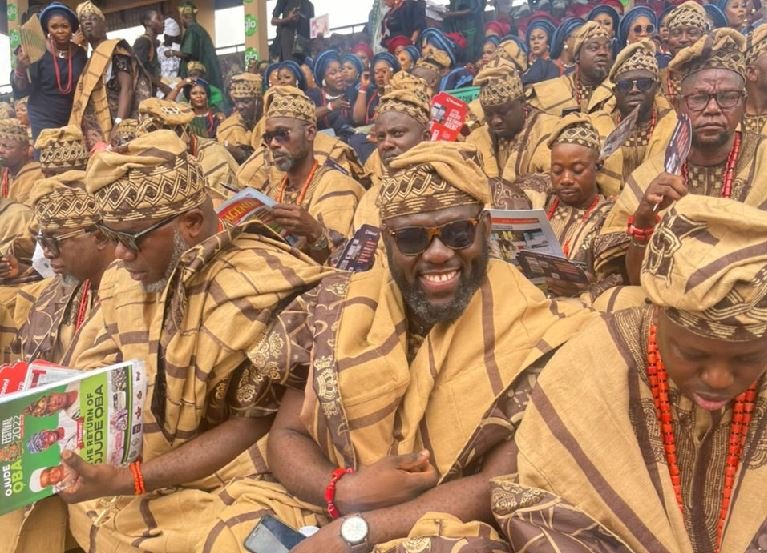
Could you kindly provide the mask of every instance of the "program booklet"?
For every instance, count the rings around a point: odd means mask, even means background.
[[[466,103],[445,92],[441,92],[435,96],[432,101],[431,112],[430,133],[432,142],[439,141],[444,141],[453,142],[458,138],[469,114],[469,108]]]
[[[380,237],[380,229],[374,226],[365,224],[360,227],[355,233],[351,240],[348,242],[335,266],[339,269],[354,272],[363,272],[371,269],[375,261],[375,255],[377,250]]]
[[[245,188],[221,205],[217,211],[219,219],[231,225],[236,225],[252,219],[257,219],[271,228],[291,245],[295,245],[299,241],[296,237],[288,234],[278,225],[272,221],[272,215],[271,208],[278,203],[269,196],[253,188]]]
[[[147,389],[146,375],[143,363],[139,361],[129,361],[91,371],[72,371],[68,375],[62,366],[47,374],[48,383],[0,396],[0,474],[2,493],[0,515],[33,503],[58,492],[66,486],[64,466],[60,457],[64,450],[71,450],[90,463],[128,464],[141,456],[143,411]],[[20,374],[24,366],[17,363],[13,372]],[[24,382],[30,380],[24,375]]]
[[[520,251],[517,255],[517,259],[520,269],[527,278],[535,282],[548,278],[581,284],[588,284],[589,280],[584,266],[566,259],[533,251]]]

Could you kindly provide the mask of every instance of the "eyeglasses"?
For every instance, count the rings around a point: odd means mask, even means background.
[[[111,241],[122,245],[133,252],[138,253],[140,250],[140,243],[147,235],[156,230],[169,223],[181,214],[175,214],[156,223],[144,230],[136,233],[132,233],[114,230],[102,225],[98,227],[104,234]]]
[[[36,239],[37,242],[43,249],[48,251],[53,258],[56,258],[60,256],[60,243],[63,241],[76,236],[90,233],[97,229],[91,227],[86,229],[79,229],[63,234],[55,236],[45,235],[42,231],[38,231]]]
[[[401,253],[408,256],[415,256],[425,251],[436,236],[444,245],[454,250],[465,249],[474,243],[476,232],[476,227],[480,219],[481,213],[471,219],[453,221],[437,227],[406,227],[399,229],[387,229]]]
[[[645,26],[639,25],[635,25],[632,30],[634,34],[638,35],[646,33],[650,34],[654,33],[655,29],[654,25],[650,24]]]
[[[744,92],[737,90],[728,90],[726,91],[718,91],[714,93],[697,93],[683,96],[687,106],[692,111],[699,112],[704,110],[709,104],[712,98],[721,109],[731,109],[737,106],[742,100],[744,96]]]
[[[641,92],[648,92],[655,83],[655,79],[644,77],[646,78],[623,79],[616,82],[616,88],[622,92],[625,93],[631,92],[635,86]]]
[[[290,129],[285,128],[281,128],[273,131],[267,131],[263,133],[262,137],[262,141],[263,145],[268,147],[274,139],[280,144],[285,144],[289,140],[290,134]]]

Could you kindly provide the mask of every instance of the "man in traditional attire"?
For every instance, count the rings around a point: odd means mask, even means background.
[[[263,113],[262,90],[262,76],[250,73],[242,73],[232,77],[230,96],[235,106],[235,112],[221,123],[217,130],[216,139],[226,147],[239,164],[244,163],[253,153],[256,148],[261,145],[261,138],[263,131],[263,124],[261,118]]]
[[[162,75],[161,59],[159,58],[157,49],[158,43],[158,35],[162,34],[164,29],[164,23],[162,15],[157,9],[149,8],[142,12],[141,17],[141,23],[145,30],[144,34],[139,37],[134,41],[133,50],[137,59],[151,80],[152,82],[152,96],[155,96],[158,90],[162,90],[165,95],[170,91],[170,87],[161,81]]]
[[[638,108],[637,122],[628,138],[621,148],[623,161],[623,181],[627,180],[636,168],[649,158],[665,151],[677,122],[676,113],[665,98],[658,93],[658,67],[654,44],[647,39],[625,46],[619,53],[608,77],[613,88],[614,100],[604,108],[610,112],[616,126]]]
[[[83,33],[92,48],[92,53],[78,83],[68,124],[81,127],[91,148],[98,142],[109,143],[112,126],[128,117],[137,117],[137,108],[141,101],[152,96],[152,85],[150,79],[133,53],[127,42],[121,39],[108,39],[105,15],[89,0],[78,5],[77,12]]]
[[[590,21],[575,31],[573,54],[576,62],[576,70],[570,74],[532,85],[528,101],[531,106],[559,118],[569,112],[576,111],[589,114],[599,108],[601,103],[609,96],[610,91],[603,83],[607,76],[612,64],[612,43],[608,31],[596,22]]]
[[[709,29],[706,13],[704,8],[697,1],[689,0],[673,9],[666,18],[666,25],[669,34],[668,47],[673,59],[681,51],[697,42]],[[660,74],[661,91],[673,107],[677,109],[677,98],[680,93],[680,75],[676,75],[669,65]]]
[[[365,272],[332,276],[287,307],[259,347],[264,365],[280,372],[309,374],[306,389],[287,392],[268,442],[270,465],[280,483],[238,482],[226,491],[241,498],[222,512],[200,551],[242,551],[242,542],[259,517],[268,511],[295,529],[311,523],[322,526],[318,533],[293,549],[294,553],[350,551],[349,525],[364,529],[356,540],[364,551],[509,551],[489,523],[487,480],[513,460],[513,434],[541,367],[552,352],[592,315],[574,303],[552,304],[510,264],[489,258],[490,217],[482,209],[491,202],[490,191],[475,148],[465,144],[422,142],[393,160],[381,184],[380,213],[389,263]]]
[[[743,131],[758,134],[767,134],[767,25],[763,24],[754,29],[747,37],[746,64],[746,87],[747,93],[745,109],[742,125]]]
[[[761,136],[736,131],[743,115],[745,62],[743,51],[745,39],[735,30],[723,28],[703,37],[693,45],[679,52],[671,62],[669,68],[681,77],[681,95],[677,105],[678,112],[688,114],[692,125],[692,146],[679,176],[665,173],[665,154],[660,152],[640,166],[631,176],[603,227],[600,239],[607,242],[600,247],[600,258],[596,260],[597,269],[604,263],[614,263],[616,258],[624,257],[630,283],[638,286],[641,265],[648,239],[658,220],[658,213],[686,194],[731,198],[754,206],[764,206],[767,201],[767,185],[757,176],[767,168],[766,152]]]
[[[219,203],[237,192],[236,179],[236,173],[239,167],[236,161],[225,147],[214,140],[199,137],[189,131],[189,126],[195,116],[194,110],[187,104],[168,101],[155,98],[150,98],[142,102],[139,107],[142,122],[138,134],[149,132],[162,129],[174,131],[188,146],[188,151],[198,159],[208,190],[215,202]]]
[[[178,75],[182,78],[189,76],[188,64],[193,61],[202,63],[207,71],[207,82],[221,90],[224,90],[224,83],[214,44],[209,34],[196,20],[197,8],[192,2],[186,2],[178,8],[184,32],[180,51],[172,51],[172,54],[179,58],[181,62]]]
[[[270,88],[265,98],[265,122],[263,138],[265,146],[270,149],[274,162],[285,174],[280,180],[267,182],[263,188],[264,192],[279,203],[271,209],[275,222],[288,233],[301,239],[299,246],[316,260],[324,262],[335,247],[351,236],[353,214],[365,189],[342,168],[328,159],[321,165],[314,155],[313,144],[317,131],[317,122],[315,106],[305,93],[294,87],[279,86]]]
[[[652,304],[618,312],[593,322],[559,351],[542,372],[515,440],[519,448],[517,474],[493,481],[492,511],[515,551],[557,552],[580,551],[634,553],[757,552],[767,541],[765,490],[767,483],[767,313],[767,215],[765,211],[733,200],[689,195],[670,208],[653,234],[643,268],[642,285]]]
[[[2,165],[2,179],[0,183],[0,198],[14,201],[31,206],[31,197],[35,183],[43,177],[40,171],[40,164],[32,159],[30,151],[30,143],[27,129],[16,119],[0,119],[0,165]]]
[[[73,350],[71,365],[83,369],[106,365],[120,359],[140,359],[145,363],[149,385],[143,409],[143,463],[134,467],[142,476],[140,481],[129,468],[88,464],[73,455],[63,457],[75,484],[60,496],[72,504],[69,509],[72,534],[85,551],[191,552],[201,538],[201,530],[226,501],[221,488],[230,480],[264,472],[264,462],[255,442],[267,432],[282,391],[281,383],[264,378],[259,385],[244,377],[261,366],[253,351],[274,313],[297,294],[308,290],[329,272],[289,246],[260,222],[251,222],[216,234],[219,223],[196,160],[188,153],[186,144],[170,131],[156,131],[129,142],[124,153],[104,152],[93,157],[85,177],[89,193],[94,194],[102,221],[99,228],[116,242],[115,257],[121,262],[105,273],[99,291],[99,309],[82,329]],[[116,496],[107,501],[94,500],[106,496]]]
[[[85,143],[85,139],[79,126],[72,125],[59,128],[45,129],[41,131],[35,144],[35,148],[40,154],[40,160],[39,165],[41,172],[36,178],[38,181],[44,177],[49,178],[73,170],[84,171],[88,163],[89,155]]]

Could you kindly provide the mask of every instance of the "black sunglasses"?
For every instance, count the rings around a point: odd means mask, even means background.
[[[181,214],[174,214],[152,225],[148,228],[142,231],[135,233],[117,231],[103,225],[97,226],[110,241],[123,245],[126,248],[136,253],[140,252],[140,241],[150,233],[169,223]]]
[[[645,77],[644,78],[626,79],[618,80],[616,83],[616,88],[622,92],[625,93],[632,91],[635,86],[641,92],[648,92],[656,82],[653,78]]]
[[[280,144],[284,144],[289,141],[290,133],[290,129],[285,128],[281,128],[273,131],[265,131],[262,136],[262,141],[264,146],[269,146],[274,139]]]
[[[650,34],[654,33],[655,29],[654,25],[651,24],[646,26],[639,25],[635,25],[632,30],[634,34],[641,34],[644,32]]]
[[[481,212],[476,217],[469,219],[449,222],[437,227],[406,227],[398,229],[387,229],[402,254],[409,256],[415,256],[425,251],[430,245],[434,238],[438,237],[444,245],[454,250],[465,249],[473,244],[476,236],[476,227],[480,220]]]
[[[79,229],[63,234],[55,236],[45,235],[42,231],[38,231],[36,239],[37,242],[43,249],[48,251],[53,258],[56,258],[60,256],[60,243],[65,240],[83,234],[87,234],[95,231],[96,227],[91,227],[84,229]]]

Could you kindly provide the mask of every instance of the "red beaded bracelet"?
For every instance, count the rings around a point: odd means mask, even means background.
[[[141,461],[137,460],[129,465],[130,470],[132,474],[134,483],[134,495],[139,496],[144,494],[145,492],[143,477],[141,470]]]
[[[660,217],[656,214],[656,220],[654,225],[649,228],[641,228],[634,226],[635,218],[633,215],[628,217],[628,223],[627,234],[639,243],[647,243],[653,235],[655,226],[660,221]]]
[[[340,517],[340,513],[334,502],[337,482],[345,475],[353,472],[353,469],[349,468],[337,468],[332,472],[330,481],[325,490],[325,498],[327,506],[327,511],[332,519],[337,519]]]

